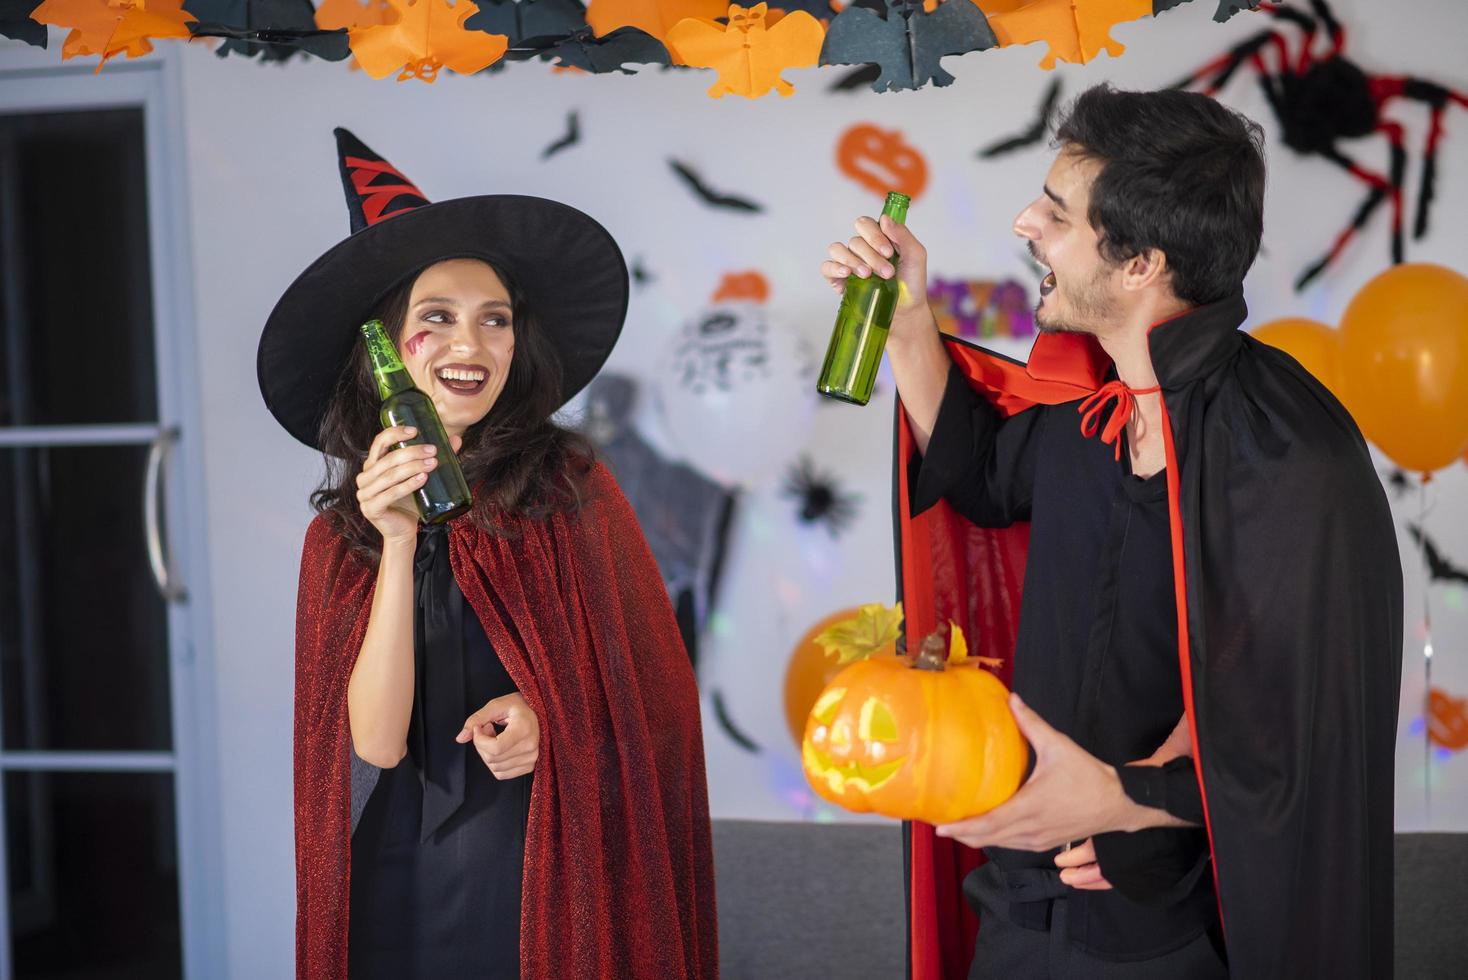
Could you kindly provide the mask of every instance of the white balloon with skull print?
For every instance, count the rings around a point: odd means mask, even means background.
[[[770,319],[765,305],[747,301],[717,303],[705,309],[675,335],[656,385],[663,424],[671,441],[689,464],[725,486],[751,488],[783,470],[804,445],[816,410],[815,361],[809,345],[794,331]]]

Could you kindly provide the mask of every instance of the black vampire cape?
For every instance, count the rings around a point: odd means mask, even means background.
[[[1317,976],[1379,980],[1392,972],[1394,751],[1400,679],[1403,592],[1398,551],[1388,504],[1359,430],[1337,400],[1293,359],[1237,330],[1247,314],[1242,295],[1236,294],[1155,325],[1149,333],[1150,354],[1162,389],[1173,570],[1179,615],[1178,661],[1232,976],[1252,980]],[[985,656],[1013,657],[1028,540],[1027,526],[978,529],[943,503],[911,516],[908,493],[917,451],[899,405],[894,479],[899,585],[911,635],[925,635],[946,618],[961,624]],[[977,921],[960,896],[961,878],[983,858],[917,823],[905,827],[911,978],[954,980],[967,974]],[[1044,334],[1024,365],[948,337],[945,345],[971,384],[1007,416],[1032,407],[1079,401],[1099,388],[1111,363],[1092,339],[1078,334]]]

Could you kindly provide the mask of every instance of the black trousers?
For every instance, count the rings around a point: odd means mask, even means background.
[[[981,922],[969,980],[1228,980],[1228,970],[1207,932],[1182,947],[1151,959],[1124,961],[1102,960],[1080,949],[1068,939],[1068,899],[1054,899],[1048,930],[1042,931],[1015,925],[1009,916],[1010,895],[1002,873],[992,861],[969,876],[965,889],[979,909]]]

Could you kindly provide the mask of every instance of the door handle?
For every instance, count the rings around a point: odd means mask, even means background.
[[[184,603],[187,599],[187,591],[177,580],[170,554],[166,553],[162,533],[162,483],[164,467],[179,436],[178,428],[167,428],[160,431],[150,444],[144,479],[143,496],[144,523],[149,561],[156,587],[166,603]]]

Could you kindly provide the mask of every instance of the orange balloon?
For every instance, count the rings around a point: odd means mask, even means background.
[[[1457,460],[1468,448],[1468,278],[1443,266],[1413,263],[1395,266],[1369,281],[1350,302],[1341,321],[1341,377],[1346,401],[1366,437],[1405,470],[1427,473]]]
[[[784,702],[788,729],[796,745],[800,745],[804,736],[808,715],[820,694],[842,668],[834,655],[827,655],[824,648],[813,642],[817,636],[836,623],[857,618],[861,607],[852,607],[831,614],[811,627],[794,647],[786,671],[784,687]]]
[[[1313,376],[1339,398],[1340,394],[1340,348],[1338,331],[1324,324],[1305,318],[1281,318],[1256,327],[1250,332],[1255,339],[1284,351],[1292,356]]]

